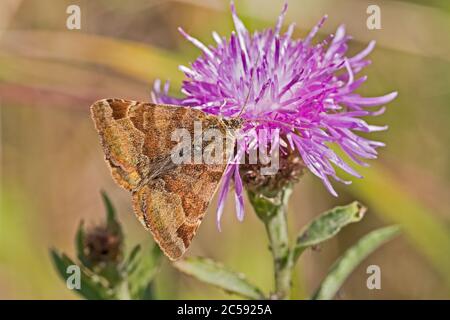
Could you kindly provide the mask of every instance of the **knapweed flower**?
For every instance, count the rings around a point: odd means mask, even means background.
[[[378,97],[363,97],[354,92],[368,78],[357,74],[371,62],[364,58],[373,50],[375,42],[370,42],[366,49],[351,57],[346,56],[350,37],[346,35],[344,25],[339,26],[335,34],[314,45],[312,40],[326,19],[326,15],[304,39],[293,39],[294,24],[290,25],[285,33],[281,32],[287,5],[283,8],[275,27],[258,32],[250,33],[239,18],[232,2],[231,7],[235,30],[228,39],[212,32],[216,45],[207,46],[180,29],[181,34],[201,50],[203,54],[193,62],[190,67],[180,66],[186,77],[182,85],[183,98],[179,99],[168,96],[168,82],[162,89],[160,82],[156,80],[152,94],[154,102],[174,104],[198,108],[208,113],[228,118],[239,116],[244,120],[243,131],[250,137],[257,137],[252,141],[238,145],[237,149],[245,153],[260,143],[256,132],[261,129],[279,129],[281,139],[272,142],[272,146],[280,147],[280,154],[286,154],[288,149],[297,151],[304,165],[315,175],[321,179],[331,194],[338,196],[328,178],[350,184],[337,176],[335,166],[356,177],[362,177],[331,149],[330,145],[337,145],[357,164],[367,166],[363,159],[373,159],[377,157],[376,148],[385,144],[358,136],[356,132],[371,132],[384,130],[388,127],[370,125],[361,117],[381,115],[384,111],[384,106],[375,111],[368,108],[388,103],[396,97],[396,92]],[[234,183],[238,219],[243,217],[243,185],[238,163],[231,162],[226,169],[219,194],[218,220],[222,212],[230,183]]]

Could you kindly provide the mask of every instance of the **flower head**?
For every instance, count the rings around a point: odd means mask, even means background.
[[[355,132],[370,132],[384,130],[388,127],[370,125],[360,117],[381,115],[384,111],[384,106],[375,111],[368,108],[388,103],[396,97],[396,91],[380,97],[363,97],[353,92],[368,78],[357,74],[371,62],[364,58],[373,50],[375,42],[370,42],[366,49],[351,57],[346,57],[350,37],[346,35],[344,26],[339,26],[335,34],[315,45],[311,42],[327,17],[325,16],[304,39],[293,39],[294,23],[282,34],[281,29],[287,6],[285,5],[274,28],[250,33],[239,18],[232,2],[231,7],[235,30],[228,39],[213,32],[215,46],[207,46],[180,29],[181,34],[201,50],[202,54],[189,67],[179,66],[186,78],[182,85],[183,98],[179,99],[168,96],[168,82],[162,89],[160,82],[156,80],[152,94],[154,102],[175,104],[199,108],[207,113],[229,117],[241,117],[244,121],[243,131],[250,137],[255,136],[254,141],[238,144],[237,149],[244,154],[261,142],[254,133],[261,129],[278,129],[281,138],[272,142],[272,146],[280,147],[281,154],[290,154],[289,150],[298,152],[304,165],[315,175],[321,179],[331,194],[337,196],[329,178],[349,184],[338,177],[333,165],[356,177],[362,177],[330,148],[331,144],[339,146],[355,164],[366,166],[362,159],[373,159],[377,157],[376,148],[385,144],[358,136]],[[243,184],[238,162],[231,162],[226,169],[219,195],[218,220],[221,215],[230,183],[234,182],[238,218],[243,218]]]
[[[84,240],[84,252],[89,262],[95,265],[108,262],[117,263],[122,259],[122,251],[123,241],[121,232],[114,230],[110,227],[101,225],[102,226],[96,226],[89,230],[88,231]]]

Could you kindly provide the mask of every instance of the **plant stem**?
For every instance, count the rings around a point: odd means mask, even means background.
[[[292,277],[292,261],[290,252],[288,232],[286,212],[288,199],[291,193],[291,188],[286,188],[276,193],[268,196],[249,192],[249,198],[257,215],[264,224],[267,232],[270,244],[270,249],[273,257],[275,284],[275,291],[273,295],[274,299],[289,299]]]
[[[284,206],[279,206],[277,210],[276,214],[265,222],[266,230],[269,238],[271,251],[272,253],[274,265],[275,286],[276,290],[275,297],[278,299],[284,299],[289,296],[291,283],[291,269],[289,249],[289,241],[287,233],[287,224],[285,210]]]
[[[131,299],[128,286],[128,282],[127,281],[123,281],[118,285],[117,292],[117,299],[122,300],[131,300]]]

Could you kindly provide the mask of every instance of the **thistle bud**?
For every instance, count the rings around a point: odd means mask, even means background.
[[[264,166],[260,164],[240,164],[240,172],[243,183],[247,190],[264,194],[272,194],[282,189],[299,181],[306,167],[299,154],[298,151],[287,148],[279,157],[279,169],[274,175],[263,175],[261,169]]]
[[[84,252],[86,259],[94,265],[97,265],[105,263],[119,263],[122,259],[122,237],[121,233],[102,225],[103,226],[96,226],[87,231],[84,241]]]

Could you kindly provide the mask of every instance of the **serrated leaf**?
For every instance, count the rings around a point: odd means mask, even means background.
[[[83,297],[89,300],[105,300],[114,298],[111,292],[98,281],[95,281],[92,276],[86,273],[84,269],[80,266],[80,289],[72,289]],[[62,255],[55,250],[51,249],[50,254],[53,262],[58,273],[65,282],[70,274],[67,274],[67,269],[69,266],[76,265],[69,257],[62,253]]]
[[[314,295],[312,299],[317,300],[328,300],[333,298],[339,289],[354,269],[370,254],[383,244],[391,239],[399,233],[400,228],[397,226],[389,226],[371,232],[362,238],[353,246],[346,251],[334,264]]]
[[[247,281],[244,275],[236,273],[227,269],[227,268],[220,264],[209,259],[198,257],[193,257],[178,261],[173,264],[178,270],[203,282],[213,285],[226,291],[226,292],[235,294],[252,299],[265,299],[263,292],[255,286]]]
[[[354,202],[348,205],[336,207],[322,214],[308,225],[304,227],[297,238],[293,251],[294,262],[306,248],[319,244],[335,236],[342,228],[351,223],[358,222],[363,218],[366,208],[358,202]]]
[[[145,300],[153,298],[153,294],[151,292],[151,283],[157,272],[160,263],[160,259],[162,254],[158,246],[154,245],[150,250],[144,251],[137,247],[136,246],[128,258],[134,262],[127,264],[128,282],[129,292],[132,299],[138,299]]]

